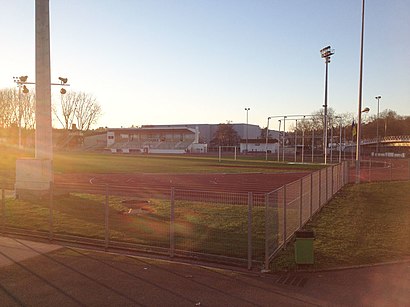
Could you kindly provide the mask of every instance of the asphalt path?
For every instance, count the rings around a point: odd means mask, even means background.
[[[267,274],[211,268],[199,265],[166,261],[141,257],[113,254],[32,242],[13,238],[0,237],[0,306],[7,306],[332,306],[336,305],[349,306],[410,306],[410,262],[403,263],[326,272]]]

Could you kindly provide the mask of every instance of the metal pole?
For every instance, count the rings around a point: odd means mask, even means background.
[[[312,164],[314,161],[314,149],[315,143],[314,128],[312,131]]]
[[[339,163],[341,163],[341,159],[342,147],[342,124],[340,120],[339,127]]]
[[[268,216],[269,198],[267,193],[265,193],[265,269],[266,271],[269,270],[269,234],[268,236],[269,229],[268,224],[269,220]]]
[[[175,219],[175,188],[173,187],[172,186],[171,191],[170,218],[170,257],[174,257],[175,245],[175,227],[174,223]]]
[[[361,150],[360,146],[361,140],[361,124],[362,102],[362,94],[363,72],[363,55],[364,33],[364,21],[365,13],[364,15],[365,9],[365,0],[362,0],[362,12],[361,35],[361,40],[360,57],[360,61],[359,84],[359,89],[358,110],[358,114],[357,137],[356,152],[355,171],[356,175],[355,182],[356,184],[360,183],[360,158]]]
[[[294,148],[295,146],[294,158],[294,162],[296,162],[297,158],[297,118],[295,121],[295,144]]]
[[[331,139],[330,144],[331,142],[330,155],[330,159],[332,164],[333,162],[333,120],[332,122],[330,130],[331,128]]]
[[[277,120],[279,121],[279,128],[278,132],[279,130],[278,139],[278,143],[277,158],[278,163],[280,160],[280,142],[281,126],[281,120]]]
[[[269,126],[269,122],[270,118],[269,116],[267,120],[266,135],[265,151],[265,159],[267,162],[268,158],[268,142]]]
[[[286,189],[287,185],[284,185],[283,202],[283,235],[284,249],[286,249],[287,233],[287,212],[286,195]]]
[[[253,198],[253,194],[252,192],[248,192],[248,270],[250,270],[252,266],[252,214]]]
[[[283,119],[284,124],[283,127],[284,127],[283,131],[282,140],[282,160],[284,163],[285,159],[285,135],[286,131],[285,133],[286,127],[285,129],[286,125],[286,116],[284,116],[284,121]]]
[[[302,126],[302,149],[301,158],[301,162],[304,163],[304,147],[305,131],[304,126]]]
[[[246,114],[246,155],[248,152],[248,111],[251,109],[249,108],[245,108]]]
[[[325,80],[325,94],[324,113],[324,139],[323,143],[324,149],[324,163],[327,164],[327,136],[328,138],[327,131],[327,125],[328,127],[327,120],[327,96],[328,72],[328,60],[326,57],[325,67],[326,65]]]
[[[322,181],[321,174],[321,170],[319,170],[319,183],[318,181],[319,185],[318,183],[319,200],[319,207],[318,205],[319,209],[321,205],[321,183],[322,185],[321,179]]]
[[[313,212],[313,173],[311,173],[310,176],[310,218],[312,218]]]
[[[376,124],[377,128],[376,145],[376,153],[379,153],[379,101],[381,97],[382,96],[379,96],[375,97],[377,100],[378,107],[377,108],[377,120]]]
[[[109,233],[109,191],[108,184],[106,184],[105,189],[106,187],[105,200],[105,250],[107,250],[109,245],[110,234]]]
[[[303,223],[303,190],[303,179],[299,179],[300,181],[299,198],[299,228],[301,228]]]

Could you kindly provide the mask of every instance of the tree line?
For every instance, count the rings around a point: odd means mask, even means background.
[[[365,114],[362,115],[362,138],[376,138],[377,134],[381,137],[406,135],[410,135],[410,116],[401,116],[392,110],[387,109],[379,113],[379,117],[375,115],[368,116]],[[315,145],[322,142],[324,122],[323,108],[304,118],[299,118],[297,122],[292,118],[287,119],[287,128],[287,135],[293,140],[292,135],[304,133],[306,138],[306,145],[310,145],[312,136],[315,136]],[[328,129],[334,131],[333,136],[339,138],[339,132],[341,129],[343,139],[347,141],[356,141],[355,130],[357,126],[357,118],[351,113],[336,114],[333,108],[328,108]],[[211,147],[222,146],[239,146],[241,139],[238,133],[230,122],[219,124],[211,142]],[[263,127],[258,138],[262,140],[266,140],[266,127]],[[272,140],[273,138],[270,132],[267,137]],[[332,133],[328,133],[329,139]],[[282,128],[283,126],[283,117],[282,120]]]
[[[52,104],[52,110],[53,114],[64,130],[70,130],[75,123],[77,129],[83,131],[88,131],[97,121],[102,114],[102,109],[95,97],[88,93],[71,91],[64,94],[58,99],[54,100]],[[24,129],[31,130],[35,128],[35,93],[33,92],[19,94],[19,90],[15,88],[0,89],[0,128],[11,128],[20,126]]]

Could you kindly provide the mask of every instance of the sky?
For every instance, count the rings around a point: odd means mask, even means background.
[[[266,127],[267,116],[310,114],[321,109],[324,102],[325,65],[319,50],[329,45],[336,50],[329,65],[329,83],[328,105],[338,113],[358,113],[358,107],[361,13],[361,0],[179,0],[50,0],[51,58],[51,82],[58,82],[58,76],[67,77],[71,85],[69,90],[85,92],[95,97],[102,107],[103,113],[95,127],[125,127],[155,124],[246,123],[246,108],[250,108],[248,115],[249,123]],[[410,115],[410,0],[367,0],[365,11],[364,65],[363,74],[363,107],[370,107],[370,115],[378,114],[376,96],[381,95],[380,110],[391,109],[402,115]],[[35,82],[34,0],[0,0],[2,15],[0,19],[0,88],[14,87],[13,76],[29,75],[28,81]],[[53,97],[57,102],[59,87],[52,88]]]

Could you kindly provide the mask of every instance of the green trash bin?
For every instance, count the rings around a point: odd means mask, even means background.
[[[313,245],[314,237],[314,233],[313,231],[301,230],[302,231],[297,231],[295,234],[295,260],[296,264],[314,264],[314,254]]]

